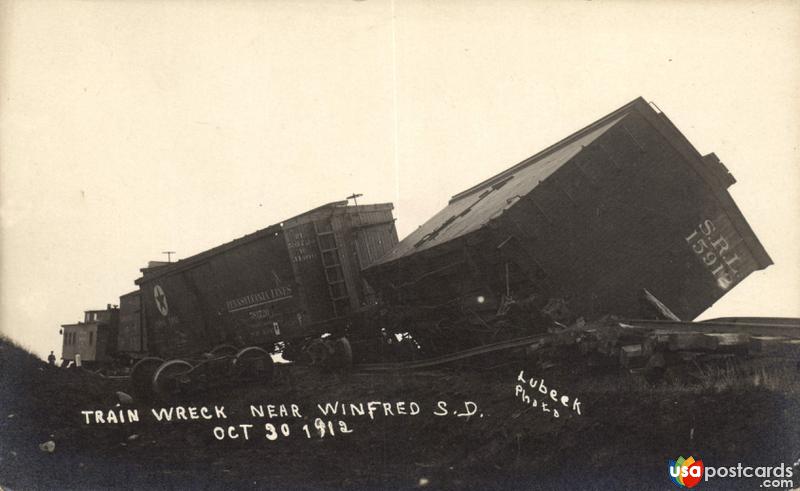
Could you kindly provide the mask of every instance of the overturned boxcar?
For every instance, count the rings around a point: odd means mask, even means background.
[[[365,275],[386,303],[407,308],[430,321],[428,328],[441,325],[448,312],[459,311],[477,326],[490,327],[483,312],[502,312],[514,303],[532,302],[539,311],[559,298],[560,308],[587,318],[608,314],[631,317],[649,316],[650,305],[642,300],[644,290],[664,304],[675,316],[687,320],[695,318],[748,275],[773,263],[726,189],[736,181],[714,154],[701,155],[664,114],[639,98],[516,165],[452,197],[449,204],[366,270]]]

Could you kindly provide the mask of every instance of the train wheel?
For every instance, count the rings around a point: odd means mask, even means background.
[[[152,396],[152,378],[158,368],[165,360],[155,357],[147,357],[140,360],[132,367],[130,375],[130,384],[132,392],[137,396],[145,398]]]
[[[322,339],[317,338],[313,340],[307,345],[304,347],[304,351],[309,361],[312,366],[324,366],[327,362],[330,356],[330,350],[328,344]]]
[[[234,370],[238,377],[243,380],[256,380],[266,382],[270,380],[272,376],[274,368],[274,363],[271,354],[262,348],[252,346],[243,349],[237,353],[233,362]]]
[[[159,397],[166,400],[179,394],[181,390],[181,386],[187,382],[187,376],[192,369],[192,365],[184,360],[175,359],[164,362],[160,365],[153,376],[152,381],[152,391]]]
[[[228,344],[223,344],[215,347],[210,351],[210,354],[216,357],[225,356],[235,356],[239,350],[235,346]]]

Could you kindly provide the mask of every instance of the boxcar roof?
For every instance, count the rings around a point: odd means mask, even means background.
[[[527,195],[541,182],[574,157],[581,149],[602,135],[637,105],[649,107],[641,97],[631,102],[562,140],[504,171],[452,197],[447,206],[404,239],[393,249],[374,264],[387,263],[413,253],[428,249],[478,230],[516,203],[518,197]]]
[[[348,200],[330,203],[317,207],[279,223],[264,228],[213,248],[175,262],[146,273],[135,281],[137,285],[149,280],[161,277],[165,275],[190,268],[197,264],[205,261],[211,257],[259,239],[268,235],[281,233],[284,225],[289,226],[313,220],[323,215],[330,214],[338,210],[350,210],[355,211],[356,206],[348,206]],[[377,204],[358,205],[358,210],[363,211],[382,209],[393,209],[393,203],[379,203]]]

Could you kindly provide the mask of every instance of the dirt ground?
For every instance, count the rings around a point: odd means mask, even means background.
[[[797,462],[800,452],[800,377],[794,364],[754,359],[739,367],[705,371],[686,367],[686,377],[651,383],[613,367],[590,366],[575,352],[534,359],[518,353],[446,368],[405,372],[321,374],[307,367],[280,365],[270,385],[227,388],[199,394],[166,404],[138,400],[118,407],[117,390],[128,390],[123,381],[109,380],[85,371],[55,369],[6,342],[0,346],[0,486],[6,489],[77,489],[126,488],[225,489],[236,488],[299,489],[676,489],[667,474],[667,460],[690,454],[701,457],[707,465],[774,465]],[[225,419],[157,422],[150,409],[171,406],[198,407],[224,406]],[[132,423],[87,423],[83,410],[118,410],[137,409],[141,421]],[[374,414],[323,416],[317,405],[337,401],[358,404],[373,401]],[[697,489],[758,489],[760,481],[720,479],[701,483]],[[326,434],[321,439],[313,424],[318,417],[326,421]],[[548,396],[529,386],[529,380],[544,380]],[[536,408],[521,399],[518,383],[537,404]],[[252,417],[250,406],[264,406],[265,417]],[[275,440],[268,439],[267,423],[275,424]],[[52,453],[40,449],[40,443],[55,442]],[[228,439],[227,427],[233,426],[240,438]],[[245,440],[240,424],[252,424]],[[800,469],[794,467],[795,487],[800,483]],[[291,416],[291,404],[296,405],[301,417]],[[269,418],[269,405],[275,405],[276,418]],[[225,433],[222,441],[215,436],[214,427]],[[288,416],[279,414],[284,403]],[[341,420],[350,433],[342,433]]]

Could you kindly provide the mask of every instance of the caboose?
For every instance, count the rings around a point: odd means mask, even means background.
[[[105,310],[88,310],[84,312],[84,321],[73,324],[66,324],[61,326],[62,342],[62,358],[65,363],[75,362],[78,354],[82,363],[90,367],[100,367],[113,362],[116,356],[119,315],[119,308],[115,305],[108,304]]]

